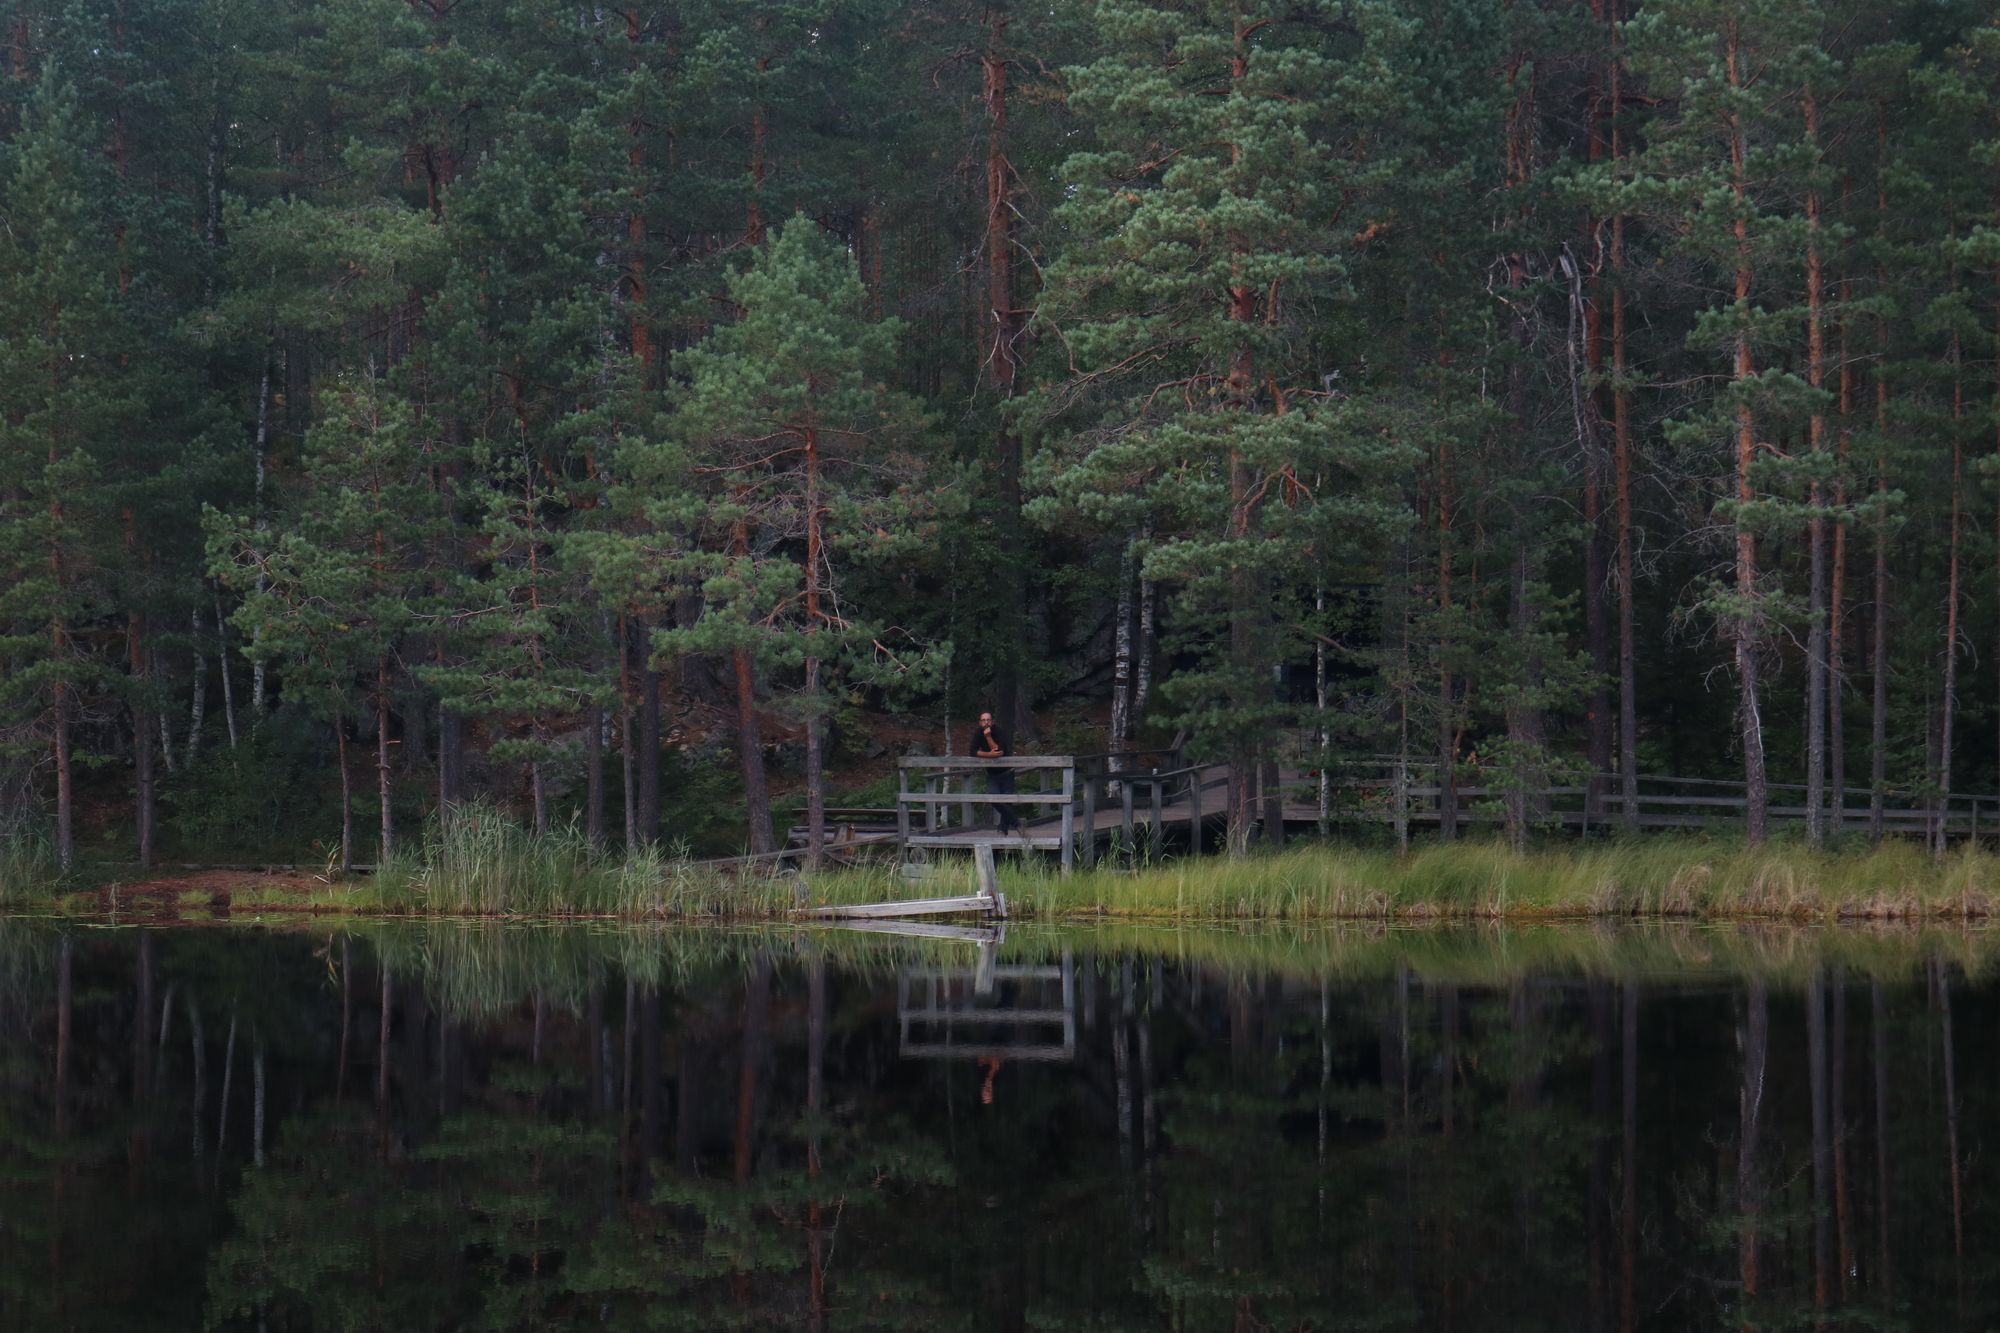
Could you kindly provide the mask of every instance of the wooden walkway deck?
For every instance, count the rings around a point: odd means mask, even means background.
[[[970,914],[1005,919],[994,866],[996,853],[1055,853],[1065,873],[1082,864],[1176,847],[1183,853],[1205,851],[1226,820],[1228,773],[1222,764],[1188,764],[1176,750],[1109,755],[1020,756],[1003,759],[912,757],[901,759],[894,829],[837,824],[828,849],[853,853],[894,846],[910,878],[932,878],[944,870],[931,859],[938,853],[971,852],[978,893],[816,909],[810,915],[829,920],[888,922],[911,917]],[[1457,784],[1448,792],[1412,764],[1396,777],[1393,761],[1347,762],[1322,772],[1294,764],[1279,769],[1285,830],[1399,823],[1407,828],[1438,827],[1447,817],[1462,828],[1499,824],[1505,819],[1503,790],[1476,781]],[[1741,782],[1646,775],[1639,780],[1637,808],[1627,822],[1615,775],[1591,785],[1549,785],[1530,795],[1532,824],[1580,831],[1735,829],[1747,808]],[[1878,819],[1885,835],[1978,839],[1983,832],[2000,838],[2000,796],[1955,795],[1943,803],[1908,792],[1884,794]],[[1835,832],[1870,827],[1869,791],[1848,788],[1825,811]],[[1803,788],[1773,783],[1767,815],[1774,824],[1804,821]],[[1027,790],[988,794],[984,780],[995,770],[1010,771]],[[1002,834],[996,820],[1002,808],[1018,812],[1019,828]],[[1259,818],[1266,807],[1259,791],[1252,795]]]
[[[1066,868],[1105,853],[1128,853],[1172,841],[1184,850],[1202,848],[1224,821],[1228,782],[1224,764],[1188,764],[1176,750],[1122,755],[1036,756],[995,760],[920,757],[901,760],[896,834],[872,834],[873,841],[894,841],[906,854],[990,847],[999,851],[1056,852]],[[1434,774],[1411,765],[1397,781],[1393,761],[1347,761],[1327,769],[1323,809],[1320,772],[1293,762],[1279,770],[1287,832],[1327,826],[1398,823],[1435,828],[1448,818],[1462,827],[1501,824],[1506,792],[1477,778],[1453,784],[1448,804]],[[1551,784],[1528,795],[1533,825],[1579,831],[1731,829],[1740,825],[1747,805],[1742,782],[1649,775],[1639,778],[1637,807],[1627,822],[1617,777],[1607,774],[1595,783]],[[1882,833],[1893,836],[2000,837],[2000,795],[1956,794],[1943,804],[1915,792],[1884,792],[1880,817]],[[1833,832],[1869,828],[1869,790],[1850,788],[1830,800],[1825,815]],[[1803,823],[1807,813],[1800,785],[1771,784],[1767,814],[1773,824]],[[1010,769],[1023,789],[1011,794],[986,794],[982,779],[993,769]],[[996,826],[1001,806],[1020,812],[1019,831],[1003,835]],[[1252,794],[1260,816],[1265,806],[1260,792]]]

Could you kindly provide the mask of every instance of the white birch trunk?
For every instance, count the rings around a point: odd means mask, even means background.
[[[186,746],[186,761],[191,770],[197,761],[205,716],[206,690],[206,659],[200,649],[202,628],[199,608],[190,608],[190,626],[193,655],[190,718]]]
[[[237,747],[239,739],[230,674],[225,622],[218,592],[213,590],[218,659],[222,691],[222,698],[228,741],[232,751]]]

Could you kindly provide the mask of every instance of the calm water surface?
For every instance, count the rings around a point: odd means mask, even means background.
[[[108,928],[0,920],[0,1328],[30,1330],[691,1328],[1267,1329],[1988,1328],[2000,1315],[1994,1208],[2000,1200],[2000,999],[1985,937],[1645,931],[1012,934],[997,944],[845,934],[670,933],[512,927]]]

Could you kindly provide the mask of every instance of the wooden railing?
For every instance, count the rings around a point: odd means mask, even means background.
[[[992,824],[992,815],[1004,806],[1019,812],[1024,826],[1018,834],[1003,837],[994,829],[990,837],[1002,843],[1059,851],[1065,872],[1072,868],[1079,853],[1087,865],[1095,862],[1099,833],[1116,831],[1127,848],[1135,847],[1142,827],[1157,841],[1171,824],[1186,823],[1192,844],[1198,845],[1202,819],[1216,804],[1203,805],[1204,768],[1185,764],[1177,750],[1143,750],[1115,753],[992,758],[906,757],[898,765],[897,836],[900,847],[962,846]],[[991,793],[973,788],[995,770],[1015,773],[1017,790],[1011,793]]]
[[[1747,812],[1746,784],[1739,780],[1639,774],[1633,824],[1642,829],[1704,829],[1740,825]],[[1888,835],[1931,835],[1941,826],[1947,837],[1977,838],[1983,829],[2000,835],[2000,796],[1982,793],[1953,794],[1941,802],[1935,795],[1907,789],[1884,789],[1881,830]],[[1585,775],[1521,793],[1536,806],[1530,818],[1586,831],[1626,827],[1621,777],[1608,772],[1591,780]],[[1395,820],[1395,759],[1345,760],[1329,766],[1332,821]],[[1413,824],[1436,825],[1443,817],[1434,761],[1407,764],[1401,815]],[[1484,780],[1475,772],[1453,784],[1459,822],[1490,822],[1504,817],[1500,808],[1510,791]],[[1871,825],[1871,789],[1848,787],[1837,793],[1829,790],[1824,811],[1828,833],[1865,830]],[[1767,816],[1773,823],[1803,823],[1808,815],[1803,784],[1768,783]],[[1300,790],[1301,799],[1317,800],[1316,791]],[[1315,787],[1318,779],[1308,777],[1301,786]]]
[[[913,757],[900,760],[895,836],[901,849],[964,847],[984,842],[1059,852],[1064,871],[1094,864],[1107,847],[1114,854],[1164,847],[1170,834],[1182,834],[1187,849],[1202,848],[1204,821],[1222,814],[1227,785],[1222,765],[1188,763],[1178,749],[1124,753],[1005,757]],[[1517,793],[1475,771],[1453,783],[1452,819],[1464,826],[1502,822],[1510,795],[1527,804],[1523,816],[1530,825],[1567,827],[1578,831],[1735,829],[1741,826],[1748,805],[1742,781],[1641,775],[1633,817],[1627,822],[1618,776],[1576,777]],[[1436,827],[1446,818],[1435,763],[1403,765],[1400,781],[1394,759],[1344,760],[1329,767],[1327,823],[1399,822],[1407,826]],[[1910,791],[1886,791],[1879,825],[1884,834],[1976,838],[1984,831],[2000,836],[2000,795],[1958,793],[1945,800]],[[1284,775],[1286,822],[1313,823],[1318,813],[1319,774],[1309,768]],[[1829,834],[1870,828],[1869,789],[1849,787],[1826,808]],[[1804,822],[1803,787],[1797,784],[1773,783],[1766,815],[1773,824]],[[1017,791],[991,794],[978,787],[994,770],[1017,774]],[[1019,813],[1023,828],[1003,837],[992,823],[1002,807]],[[1262,787],[1251,793],[1254,809],[1266,809]]]

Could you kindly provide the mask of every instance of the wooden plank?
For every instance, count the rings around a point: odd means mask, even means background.
[[[829,906],[806,910],[804,916],[827,919],[872,919],[965,913],[990,914],[997,906],[992,899],[979,895],[957,897],[905,900],[878,903]]]
[[[901,1044],[900,1055],[909,1059],[941,1057],[964,1060],[987,1059],[1048,1063],[1063,1062],[1072,1058],[1073,1048],[1067,1045],[990,1045],[910,1041]]]
[[[861,933],[893,935],[914,938],[949,940],[977,944],[995,943],[1004,938],[1005,925],[975,926],[888,919],[855,918],[839,922],[826,928]]]
[[[1036,837],[1022,833],[1011,833],[1005,837],[996,833],[965,833],[919,833],[910,837],[910,847],[977,847],[983,842],[1004,850],[1010,847],[1033,847],[1039,851],[1054,851],[1062,846],[1062,840],[1055,837]]]
[[[1034,804],[1048,804],[1052,798],[1047,793],[1037,792],[1002,794],[944,792],[929,794],[911,794],[907,799],[909,805],[927,805],[947,806],[957,804],[973,805]]]
[[[1014,756],[988,759],[969,756],[910,756],[897,759],[899,767],[914,769],[964,769],[969,770],[1006,769],[1025,770],[1074,768],[1074,760],[1070,755],[1047,756]]]

